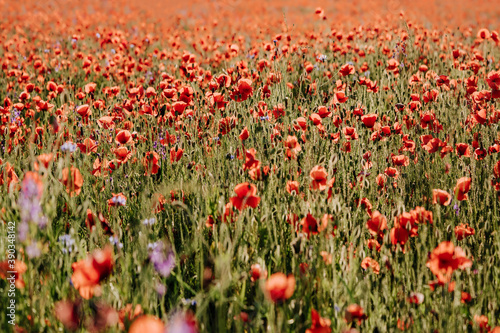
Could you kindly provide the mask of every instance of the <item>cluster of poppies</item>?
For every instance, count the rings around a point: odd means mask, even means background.
[[[498,242],[500,208],[500,64],[499,9],[485,1],[396,1],[320,1],[311,5],[309,1],[193,2],[131,0],[26,2],[0,2],[0,182],[0,220],[16,222],[16,260],[0,259],[1,290],[13,273],[18,294],[16,328],[19,332],[56,330],[181,332],[270,330],[307,332],[477,329],[482,332],[498,332],[500,309],[494,287],[485,285],[500,264]]]

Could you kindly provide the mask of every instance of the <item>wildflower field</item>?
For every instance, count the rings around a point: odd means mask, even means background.
[[[46,0],[0,0],[0,279],[0,332],[310,332],[500,332],[500,7],[497,1],[442,0],[298,1]]]

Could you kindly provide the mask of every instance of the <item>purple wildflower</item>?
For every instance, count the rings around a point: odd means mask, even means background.
[[[67,141],[60,147],[61,151],[66,152],[74,152],[76,150],[77,146],[77,145],[69,141]]]
[[[63,246],[62,251],[64,253],[71,253],[74,249],[75,251],[75,240],[68,234],[66,234],[59,237],[59,241],[62,245]]]
[[[167,288],[164,284],[158,283],[157,283],[155,287],[155,289],[159,296],[164,296],[166,294]]]
[[[156,270],[160,275],[164,277],[168,277],[175,266],[175,257],[173,252],[164,245],[164,243],[159,241],[152,244],[148,244],[148,248],[152,250],[149,256],[150,260],[153,264]]]
[[[37,244],[36,243],[32,243],[26,247],[25,252],[30,259],[33,258],[40,257],[41,253],[41,251]]]
[[[44,228],[47,223],[47,218],[43,214],[42,208],[40,202],[41,193],[38,185],[30,178],[28,178],[23,181],[20,195],[18,200],[18,204],[21,208],[20,214],[21,216],[21,222],[18,228],[19,241],[25,241],[29,230],[29,223],[34,223],[40,228]]]
[[[110,243],[111,243],[120,249],[124,248],[123,247],[123,243],[120,242],[118,236],[110,236],[109,239]]]
[[[143,225],[147,226],[151,226],[156,223],[156,219],[157,218],[153,217],[149,219],[146,219],[142,221]]]

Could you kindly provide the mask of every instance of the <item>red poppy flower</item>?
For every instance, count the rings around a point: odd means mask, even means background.
[[[81,323],[82,312],[81,305],[81,300],[76,302],[68,301],[62,301],[56,302],[54,308],[54,312],[56,317],[67,329],[72,331],[76,331]]]
[[[92,153],[98,152],[97,151],[97,145],[95,141],[90,138],[86,138],[83,143],[78,143],[77,145],[82,153],[89,155]]]
[[[62,171],[62,177],[60,181],[66,186],[66,191],[71,195],[69,196],[79,195],[84,181],[83,177],[78,169],[72,166],[69,168],[64,168]]]
[[[153,175],[158,173],[159,169],[159,164],[160,156],[155,152],[151,151],[146,153],[144,157],[142,159],[142,165],[144,166],[145,170],[145,175],[153,174]]]
[[[286,185],[286,189],[289,194],[296,195],[300,193],[299,191],[299,187],[300,185],[298,181],[288,181]]]
[[[85,104],[78,107],[77,107],[76,111],[81,117],[85,119],[85,118],[89,117],[92,113],[92,112],[89,105],[87,104]]]
[[[340,76],[347,76],[355,73],[355,67],[349,64],[345,64],[340,68],[339,73]]]
[[[369,230],[370,234],[373,236],[378,236],[379,238],[383,238],[383,231],[388,229],[387,220],[385,216],[383,215],[378,211],[374,211],[371,215],[370,219],[368,220],[366,225]]]
[[[265,291],[268,297],[275,303],[280,303],[290,298],[293,294],[295,290],[296,281],[293,275],[286,275],[282,273],[273,273],[265,283]]]
[[[364,125],[368,128],[373,128],[377,119],[378,115],[376,114],[369,114],[361,116],[361,119]]]
[[[9,279],[14,277],[15,281],[15,286],[20,289],[25,287],[25,282],[21,276],[26,272],[27,268],[26,264],[21,261],[16,259],[14,262],[14,268],[11,267],[13,261],[7,260],[0,262],[0,278],[5,279]],[[14,272],[16,273],[9,273]]]
[[[4,183],[4,179],[8,180],[7,181],[8,191],[10,192],[11,189],[19,182],[19,178],[15,172],[14,167],[8,162],[6,162],[5,165],[4,169],[0,172],[0,185],[1,187]],[[2,162],[0,159],[0,164],[1,166]]]
[[[301,151],[301,147],[296,136],[291,136],[289,135],[284,143],[285,147],[287,148],[286,151],[286,156],[291,159],[295,159],[297,155],[297,153]]]
[[[471,185],[471,178],[465,177],[461,177],[463,178],[458,179],[457,184],[454,189],[454,192],[456,196],[457,200],[461,201],[469,199],[467,193],[469,192]]]
[[[173,163],[178,161],[182,158],[184,150],[184,149],[179,148],[175,149],[173,147],[170,151],[170,159],[171,163]]]
[[[459,241],[475,234],[475,230],[467,224],[465,224],[461,223],[460,225],[456,226],[454,230],[455,236]]]
[[[328,319],[320,317],[319,313],[315,310],[316,309],[311,308],[311,327],[307,329],[306,329],[305,333],[329,333],[332,331],[330,327],[331,323],[332,322]]]
[[[343,129],[343,133],[346,139],[349,140],[356,140],[358,139],[358,135],[355,128],[353,127],[344,127]]]
[[[245,162],[243,166],[243,170],[249,170],[256,169],[260,168],[260,161],[256,159],[256,150],[253,148],[251,148],[245,151]]]
[[[460,143],[456,144],[456,152],[459,157],[470,157],[470,148],[468,144],[463,143]]]
[[[257,190],[256,186],[247,182],[236,185],[235,190],[237,197],[230,197],[230,201],[234,207],[241,211],[247,207],[256,208],[260,201],[260,197],[256,196]]]
[[[251,277],[251,281],[254,282],[260,279],[264,279],[267,278],[267,271],[261,268],[260,264],[253,264],[251,267],[250,275]]]
[[[165,326],[163,322],[158,318],[154,316],[150,315],[143,315],[134,320],[134,321],[130,327],[128,333],[142,333],[146,332],[151,333],[165,333]]]
[[[399,175],[399,171],[395,168],[391,167],[389,167],[385,169],[384,172],[386,175],[395,179],[397,179]]]
[[[92,255],[89,256],[85,259],[72,264],[73,274],[71,278],[71,281],[73,285],[79,292],[82,297],[86,299],[91,299],[97,290],[98,292],[98,284],[110,274],[114,264],[112,250],[109,246],[102,250],[95,250]]]
[[[454,244],[448,241],[443,241],[431,253],[426,265],[438,279],[439,283],[446,283],[450,282],[453,271],[457,269],[464,269],[472,266],[472,261],[466,258],[464,251],[459,247],[455,247]]]
[[[433,204],[439,203],[439,204],[443,206],[447,206],[451,203],[452,197],[449,193],[443,190],[439,189],[434,189],[433,192]]]
[[[126,163],[132,155],[132,152],[128,150],[129,149],[125,146],[121,146],[113,150],[113,152],[118,160],[122,163]]]
[[[127,130],[121,130],[116,134],[115,141],[116,143],[121,144],[125,144],[129,143],[133,141],[132,134]]]
[[[366,314],[364,314],[364,311],[362,307],[357,304],[352,304],[347,307],[347,308],[345,312],[345,319],[347,323],[351,323],[356,320],[358,324],[362,324],[360,323],[367,318]]]
[[[404,155],[392,155],[391,158],[394,165],[399,166],[408,166],[409,164],[409,157]]]
[[[247,128],[246,125],[239,136],[239,139],[242,141],[244,141],[248,139],[249,137],[249,133]]]
[[[390,233],[391,243],[394,245],[400,244],[403,248],[409,238],[409,233],[406,227],[402,226],[398,223],[396,223],[394,227],[391,229]]]
[[[317,221],[315,217],[314,218],[311,214],[307,214],[306,217],[305,217],[301,220],[302,230],[309,238],[310,234],[314,235],[318,234],[320,230],[319,231],[320,228]]]
[[[348,99],[348,97],[346,96],[344,91],[337,91],[335,94],[335,102],[341,103],[345,103]]]
[[[319,165],[314,167],[313,168],[310,173],[310,177],[312,180],[310,186],[311,190],[318,190],[322,191],[326,189],[327,187],[327,177],[328,175],[325,168]]]
[[[361,267],[365,270],[369,269],[367,268],[372,268],[372,269],[375,274],[379,274],[380,270],[380,266],[378,262],[370,257],[365,257],[367,258],[364,258],[361,264]]]

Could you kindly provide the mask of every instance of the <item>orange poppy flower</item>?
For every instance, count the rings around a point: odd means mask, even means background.
[[[454,192],[457,198],[457,200],[461,201],[469,199],[467,193],[469,192],[471,185],[471,178],[465,177],[461,177],[463,178],[458,179],[457,184],[454,189]]]
[[[454,244],[448,241],[443,241],[433,250],[426,265],[438,279],[439,283],[446,283],[450,282],[453,271],[457,269],[464,269],[472,266],[472,261],[466,258],[464,251],[459,247],[455,247]]]
[[[256,196],[257,189],[255,185],[246,182],[237,185],[234,190],[237,196],[235,197],[231,197],[230,200],[231,204],[240,211],[248,207],[256,208],[260,201],[260,197]]]
[[[399,175],[399,171],[395,168],[391,167],[389,167],[385,169],[384,172],[386,175],[395,179],[397,179]]]
[[[297,155],[296,154],[301,151],[301,147],[296,136],[291,136],[289,135],[284,143],[285,147],[287,148],[286,150],[286,154],[287,158],[291,159],[295,159]]]
[[[144,157],[142,159],[142,165],[144,166],[145,170],[145,175],[156,174],[158,173],[159,169],[159,163],[160,157],[156,152],[152,151],[146,153]]]
[[[293,275],[286,275],[282,273],[273,273],[265,283],[265,291],[268,297],[275,303],[280,303],[290,298],[293,294],[295,290],[296,281]]]
[[[0,278],[5,279],[9,279],[13,276],[15,280],[15,286],[20,289],[25,287],[25,282],[21,276],[26,272],[27,268],[26,264],[19,260],[15,259],[13,269],[11,266],[13,261],[7,260],[0,262]],[[9,273],[11,271],[16,272],[15,274]]]
[[[152,196],[152,211],[155,215],[156,214],[164,210],[165,209],[164,206],[167,201],[164,196],[160,193],[157,193]]]
[[[334,98],[334,102],[337,103],[345,103],[348,99],[348,97],[346,96],[344,91],[337,91],[335,94]]]
[[[379,274],[380,270],[380,266],[378,262],[370,257],[365,257],[367,258],[364,258],[361,264],[361,267],[365,270],[367,270],[370,266],[375,274]]]
[[[16,174],[13,166],[8,162],[6,162],[4,168],[0,174],[0,185],[1,187],[4,183],[4,177],[6,178],[7,182],[8,189],[9,193],[10,191],[19,181],[17,174]],[[1,166],[2,162],[0,159],[0,164]],[[4,174],[5,171],[6,175],[6,177]]]
[[[239,139],[242,141],[244,141],[248,139],[249,137],[249,133],[247,128],[246,125],[239,136]]]
[[[325,168],[321,166],[318,165],[314,167],[313,168],[310,173],[310,177],[312,180],[310,185],[310,189],[324,191],[327,187],[327,177],[328,175]]]
[[[134,320],[134,321],[130,327],[128,333],[142,333],[146,332],[151,333],[165,333],[165,326],[163,322],[158,318],[154,316],[150,315],[143,315]]]
[[[48,153],[46,154],[42,154],[38,156],[37,157],[37,161],[41,164],[46,168],[48,168],[51,161],[52,161],[53,155],[52,153]]]
[[[306,329],[305,333],[329,333],[332,331],[330,327],[331,323],[331,320],[324,318],[320,317],[319,313],[314,309],[311,308],[311,327],[307,329]]]
[[[475,234],[475,230],[467,224],[465,224],[461,223],[460,225],[456,226],[454,230],[455,236],[459,241]]]
[[[343,133],[346,139],[349,140],[356,140],[358,139],[358,135],[355,128],[353,127],[344,127],[343,129]]]
[[[261,268],[260,264],[253,264],[251,267],[250,275],[251,277],[251,281],[254,282],[260,279],[264,279],[267,278],[267,271]]]
[[[83,143],[78,143],[77,145],[81,151],[83,153],[89,155],[92,153],[98,152],[97,151],[97,145],[95,141],[89,138],[86,138]]]
[[[357,304],[352,304],[347,307],[347,308],[345,312],[345,319],[347,323],[351,323],[356,320],[357,320],[358,324],[362,324],[360,323],[367,318],[366,314],[364,314],[364,309],[360,306]]]
[[[118,144],[125,144],[129,143],[133,141],[132,134],[127,130],[121,130],[116,134],[115,141]]]
[[[409,164],[409,157],[404,155],[392,155],[391,158],[392,159],[392,163],[397,166],[408,166]]]
[[[131,303],[127,304],[123,308],[119,310],[118,314],[119,318],[119,326],[121,330],[125,330],[125,324],[126,322],[130,322],[134,319],[141,315],[143,311],[141,306],[142,305],[138,304],[134,307]]]
[[[447,206],[451,203],[452,197],[449,193],[443,190],[439,189],[434,189],[433,192],[433,204],[439,203],[439,204],[443,206]]]
[[[62,179],[60,180],[66,187],[66,191],[72,196],[79,195],[84,181],[83,177],[78,169],[72,166],[69,168],[67,167],[62,170]]]
[[[373,236],[378,236],[379,238],[383,238],[383,231],[388,229],[387,220],[385,216],[383,215],[378,211],[374,211],[371,215],[370,219],[368,220],[366,225],[369,230],[370,234]]]
[[[286,190],[289,194],[296,195],[300,193],[299,188],[300,185],[298,181],[288,181],[286,185]]]
[[[433,224],[433,215],[432,211],[428,211],[423,208],[424,207],[418,207],[418,206],[414,208],[416,209],[411,210],[410,213],[412,220],[416,223],[422,224],[425,223]]]
[[[104,250],[94,250],[93,254],[82,260],[72,264],[73,273],[71,279],[72,284],[84,299],[91,299],[95,293],[99,291],[99,283],[103,280],[110,274],[113,267],[113,256],[111,247],[107,246]]]
[[[100,118],[97,121],[98,126],[105,129],[110,129],[114,128],[115,125],[113,121],[113,117],[108,116],[104,116]]]
[[[128,150],[129,149],[125,146],[119,146],[119,147],[113,150],[113,152],[118,160],[121,162],[119,163],[126,163],[132,155],[132,152]]]
[[[302,230],[309,238],[310,234],[311,234],[315,235],[319,233],[319,226],[317,221],[315,217],[314,217],[310,214],[308,214],[301,220]]]
[[[58,320],[63,324],[65,328],[72,331],[76,331],[81,323],[81,300],[76,302],[68,301],[59,301],[55,303],[54,310],[55,315]]]
[[[470,157],[470,148],[468,144],[464,143],[460,143],[456,144],[456,152],[459,157]]]
[[[170,151],[170,159],[171,163],[173,163],[178,161],[182,158],[184,150],[180,148],[174,149],[173,147]]]
[[[85,104],[78,107],[77,107],[76,111],[81,117],[85,119],[85,118],[89,117],[92,113],[92,112],[89,105],[87,104]]]

